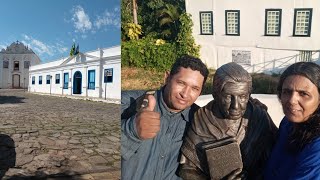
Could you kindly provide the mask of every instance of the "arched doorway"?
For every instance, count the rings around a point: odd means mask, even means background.
[[[73,78],[73,94],[81,94],[82,84],[82,75],[80,71],[76,71]]]
[[[12,75],[12,88],[20,88],[20,75],[16,74]]]

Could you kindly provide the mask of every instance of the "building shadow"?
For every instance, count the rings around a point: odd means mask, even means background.
[[[16,162],[16,157],[15,144],[13,139],[9,136],[4,134],[0,134],[0,179],[2,179],[2,178],[8,170],[10,168],[15,166]]]
[[[26,98],[23,97],[13,96],[0,96],[0,104],[10,104],[25,103],[22,101]]]
[[[42,171],[37,171],[34,176],[16,175],[9,177],[4,178],[4,180],[86,180],[80,176],[82,175],[72,172],[66,172],[55,174],[49,174],[51,175],[46,174]]]

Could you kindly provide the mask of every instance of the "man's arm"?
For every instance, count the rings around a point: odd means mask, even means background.
[[[142,98],[144,103],[137,103],[142,105],[137,105],[141,107],[135,115],[131,117],[127,120],[123,119],[121,124],[122,132],[122,136],[121,140],[122,150],[122,154],[123,158],[130,158],[132,154],[136,152],[140,146],[142,140],[152,139],[156,136],[160,129],[160,114],[157,112],[153,112],[157,102],[153,95],[147,95]],[[123,118],[123,113],[122,116]]]
[[[140,146],[142,141],[139,138],[137,134],[135,123],[135,118],[137,111],[137,99],[142,96],[143,96],[144,92],[145,91],[124,91],[122,92],[121,93],[121,143],[121,154],[124,159],[128,159],[137,151]]]

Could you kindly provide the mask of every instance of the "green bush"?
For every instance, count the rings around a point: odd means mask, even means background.
[[[170,42],[166,42],[163,44],[156,44],[157,38],[156,33],[150,33],[145,37],[141,39],[133,39],[129,41],[123,41],[121,45],[121,62],[123,67],[135,67],[147,69],[153,69],[161,71],[169,70],[174,62],[175,62],[176,58],[186,54],[196,56],[194,57],[199,57],[200,46],[196,45],[194,39],[192,35],[192,22],[190,14],[183,13],[180,17],[179,20],[181,24],[179,28],[179,32],[175,40]]]
[[[183,13],[180,17],[179,20],[181,24],[180,28],[176,41],[178,44],[178,54],[181,55],[187,54],[190,55],[197,57],[201,56],[200,55],[200,46],[195,44],[195,40],[192,34],[192,29],[193,23],[191,19],[191,15],[187,13]]]
[[[263,74],[252,74],[253,90],[252,94],[276,94],[277,92],[277,86],[279,78],[279,76]]]
[[[156,40],[151,38],[143,38],[145,39],[133,40],[121,43],[121,60],[122,66],[136,67],[150,69],[155,69],[161,71],[169,70],[171,66],[174,62],[177,57],[176,44],[172,43],[165,43],[160,45],[156,45]]]
[[[279,75],[274,75],[276,74],[270,75],[264,74],[260,73],[262,74],[251,74],[252,78],[252,86],[253,86],[252,90],[252,94],[276,94],[277,92],[276,87],[277,89],[277,84],[279,79]],[[213,87],[212,85],[212,81],[214,74],[215,73],[210,73],[206,82],[203,88],[202,94],[211,94],[212,92]]]

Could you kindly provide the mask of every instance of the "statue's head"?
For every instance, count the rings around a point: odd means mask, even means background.
[[[235,120],[239,119],[244,115],[251,92],[252,88],[252,78],[248,72],[241,66],[237,64],[232,62],[224,65],[218,68],[214,76],[213,83],[213,91],[212,95],[217,102],[218,106],[213,108],[218,108],[222,114],[224,118],[229,119]]]

